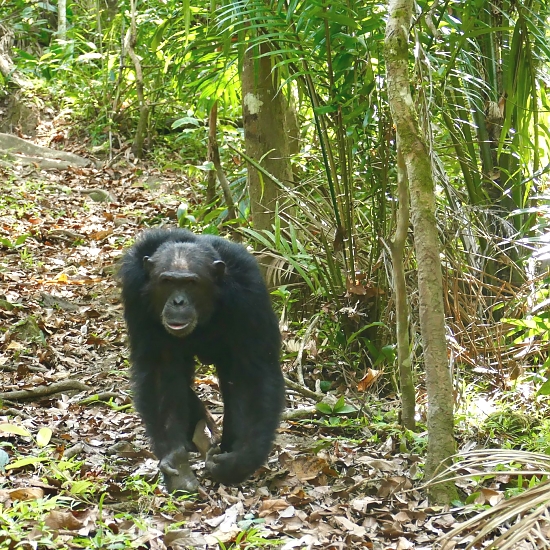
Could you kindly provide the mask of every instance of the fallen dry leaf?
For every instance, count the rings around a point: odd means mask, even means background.
[[[343,516],[335,516],[334,519],[337,523],[341,525],[341,527],[352,534],[357,537],[362,538],[366,535],[366,531],[364,527],[358,525]]]
[[[314,456],[299,456],[288,465],[290,471],[295,474],[300,481],[306,481],[315,479],[322,473],[324,469],[328,467],[328,464],[326,460],[320,457]]]
[[[58,529],[79,530],[84,524],[83,522],[75,517],[71,511],[53,510],[45,516],[45,525],[53,529]]]
[[[32,487],[28,487],[24,488],[18,488],[7,492],[12,500],[24,500],[22,501],[31,500],[36,500],[44,497],[44,491],[42,488]]]

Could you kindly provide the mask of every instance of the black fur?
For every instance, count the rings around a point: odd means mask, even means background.
[[[194,449],[192,438],[196,424],[204,415],[204,407],[192,389],[196,357],[203,363],[216,365],[225,409],[220,449],[212,449],[207,457],[206,466],[216,480],[226,484],[237,484],[248,478],[268,457],[284,403],[284,383],[280,367],[280,336],[277,319],[271,307],[269,295],[255,260],[242,246],[214,236],[194,234],[182,229],[159,229],[145,232],[124,256],[119,273],[122,283],[122,296],[130,342],[135,406],[142,417],[169,490],[195,490],[198,484],[188,465],[187,452]],[[163,322],[163,317],[193,317],[197,319],[179,334],[169,332],[171,320]],[[171,259],[182,256],[190,261],[188,267]],[[196,277],[192,285],[186,286],[185,277]],[[165,279],[158,279],[161,270]],[[172,321],[177,325],[186,321]]]

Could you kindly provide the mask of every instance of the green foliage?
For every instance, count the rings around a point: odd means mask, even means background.
[[[372,167],[356,159],[368,159],[371,148],[380,145],[371,138],[379,129],[378,122],[369,108],[369,102],[376,94],[375,80],[378,68],[373,65],[369,45],[379,43],[381,14],[365,3],[332,4],[329,8],[318,2],[295,3],[288,7],[280,2],[241,1],[230,3],[222,7],[217,15],[219,27],[225,32],[217,35],[236,40],[237,52],[267,44],[275,67],[290,94],[295,90],[300,94],[305,93],[309,99],[309,116],[316,129],[321,149],[320,165],[324,167],[326,190],[323,217],[317,217],[317,222],[330,218],[330,242],[337,240],[341,248],[342,266],[346,279],[353,280],[358,254],[356,243],[358,229],[366,219],[355,211],[359,202],[366,196],[369,202],[376,194],[373,189],[361,193],[364,182],[374,183]],[[299,206],[309,206],[321,198],[311,196]],[[386,200],[383,194],[378,199]],[[380,204],[375,200],[374,208]],[[366,205],[363,200],[362,212]]]
[[[220,550],[234,550],[238,549],[251,550],[257,548],[275,548],[281,545],[282,541],[275,540],[266,538],[258,528],[246,528],[236,536],[234,542],[227,546],[221,541],[219,543]],[[264,522],[264,520],[246,520],[240,523]]]
[[[25,242],[28,239],[29,235],[21,235],[13,242],[9,239],[4,237],[0,237],[0,244],[1,244],[7,248],[8,248],[12,249],[21,247]]]
[[[525,414],[505,408],[488,415],[481,427],[481,431],[489,437],[494,438],[499,438],[503,437],[513,439],[523,436],[534,424],[534,419]]]
[[[323,414],[329,415],[344,415],[357,412],[357,409],[353,406],[345,403],[345,399],[342,395],[336,402],[332,407],[329,403],[325,402],[320,402],[316,404],[316,409]]]

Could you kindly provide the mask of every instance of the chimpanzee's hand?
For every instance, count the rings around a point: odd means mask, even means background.
[[[205,467],[216,480],[226,485],[233,485],[241,483],[246,480],[253,468],[250,464],[249,458],[246,452],[222,452],[218,445],[209,449],[206,458]]]
[[[198,490],[199,484],[195,476],[190,467],[188,459],[188,452],[184,447],[180,447],[171,452],[162,459],[159,464],[159,468],[163,475],[165,484],[168,491],[172,493],[177,491],[194,492]]]

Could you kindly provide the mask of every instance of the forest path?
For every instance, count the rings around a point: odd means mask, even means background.
[[[0,414],[0,463],[7,467],[1,477],[0,498],[15,516],[17,529],[0,515],[0,538],[9,536],[16,541],[37,541],[38,547],[63,548],[68,546],[92,547],[185,548],[432,548],[436,535],[449,528],[454,518],[441,513],[431,517],[420,509],[423,495],[410,491],[418,458],[394,452],[399,442],[388,434],[375,445],[366,442],[374,437],[368,428],[324,419],[283,423],[269,463],[256,477],[236,489],[213,484],[196,461],[202,486],[198,496],[177,499],[165,494],[157,482],[157,461],[149,451],[139,418],[132,409],[129,387],[126,336],[115,273],[123,249],[145,227],[161,222],[175,224],[179,203],[198,204],[201,198],[181,174],[122,161],[112,168],[83,167],[41,172],[36,166],[0,166],[2,185],[0,200],[0,322],[3,331],[0,347],[0,371],[4,408]],[[197,389],[218,419],[222,413],[216,378],[205,369],[198,374]],[[24,515],[17,511],[22,501],[28,502]],[[11,391],[29,390],[25,399]],[[58,393],[48,393],[60,383],[64,384]],[[294,405],[303,398],[293,395]]]

